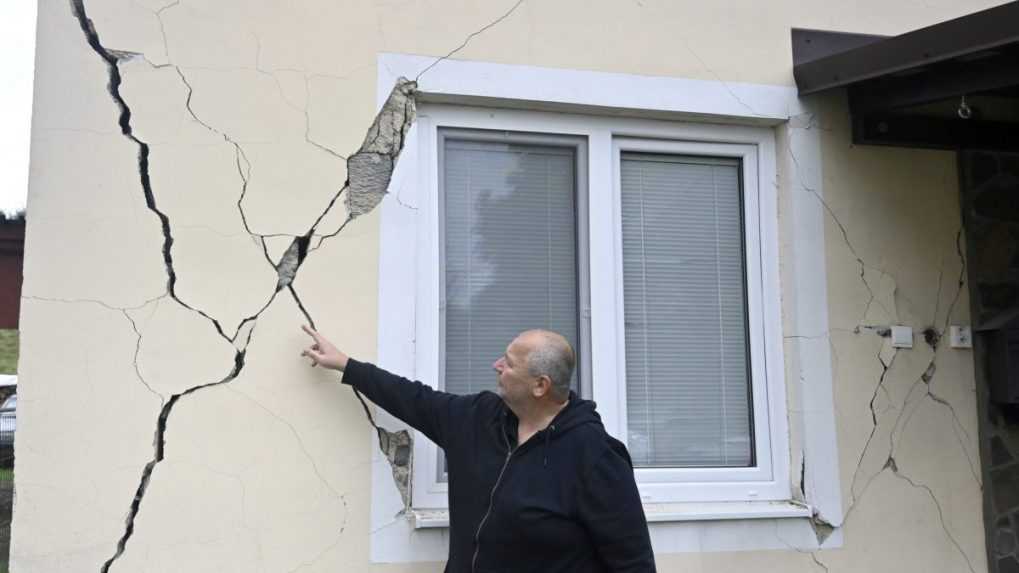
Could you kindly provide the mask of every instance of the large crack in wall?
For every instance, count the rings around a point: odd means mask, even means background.
[[[845,331],[855,337],[873,335],[884,339],[875,357],[879,370],[867,403],[870,426],[864,445],[853,467],[847,506],[837,520],[815,512],[811,522],[819,548],[827,537],[837,529],[846,527],[866,492],[877,477],[886,472],[924,494],[935,512],[937,521],[953,551],[965,562],[965,568],[975,573],[974,560],[968,555],[956,534],[950,529],[944,504],[936,495],[932,487],[906,472],[897,458],[906,428],[925,399],[950,413],[952,428],[977,486],[982,487],[977,462],[973,460],[967,446],[972,440],[951,401],[935,392],[932,386],[938,363],[945,359],[942,343],[951,323],[952,317],[966,287],[966,260],[962,248],[962,228],[955,233],[955,251],[960,267],[954,295],[944,315],[941,303],[945,279],[945,257],[936,279],[936,294],[933,305],[933,315],[920,331],[921,337],[931,354],[921,373],[910,383],[904,398],[893,400],[888,387],[900,351],[890,346],[891,329],[888,324],[875,325],[867,323],[872,309],[880,311],[895,323],[897,313],[894,303],[900,296],[897,278],[888,272],[867,262],[861,249],[851,241],[850,229],[837,212],[814,187],[807,183],[799,160],[794,151],[794,129],[832,131],[819,126],[816,113],[808,113],[806,121],[792,120],[788,152],[797,186],[818,202],[822,216],[830,221],[859,270],[857,275],[865,296],[861,300],[863,312],[858,316],[856,327]],[[875,436],[888,432],[887,452],[880,467],[872,473],[864,469],[865,460],[873,455],[880,441]],[[881,300],[873,277],[875,273],[885,287],[890,280],[893,302],[892,309]],[[829,565],[821,561],[818,551],[803,551],[786,542],[790,549],[809,556],[814,564],[825,571],[829,571]],[[839,329],[833,327],[823,334],[832,348],[833,359],[838,367],[838,356],[833,333]],[[889,411],[878,408],[879,397],[892,409],[897,409],[898,413],[885,421],[880,415]],[[808,461],[804,454],[801,469],[801,489],[806,499],[805,477]],[[902,374],[897,374],[899,388],[904,388]]]
[[[183,306],[200,314],[212,322],[220,336],[227,337],[219,322],[200,309],[193,307],[179,298],[176,293],[177,278],[173,266],[172,250],[173,242],[169,217],[158,207],[152,187],[149,169],[150,146],[133,133],[131,122],[131,110],[120,93],[122,81],[119,65],[122,60],[129,59],[137,54],[106,49],[101,43],[93,22],[86,15],[83,0],[71,0],[72,9],[89,45],[106,63],[108,74],[108,91],[119,110],[118,123],[121,133],[138,146],[137,160],[140,184],[143,192],[147,208],[158,217],[163,235],[162,255],[167,271],[167,291],[172,298]]]
[[[241,143],[195,113],[191,106],[192,86],[182,70],[173,64],[149,64],[155,67],[173,66],[187,89],[185,107],[195,121],[220,136],[234,147],[237,172],[241,180],[237,206],[246,232],[259,241],[267,263],[275,270],[276,283],[271,296],[258,311],[244,318],[232,331],[215,317],[179,298],[175,289],[177,275],[174,269],[171,219],[158,207],[149,174],[150,147],[132,128],[130,107],[121,95],[120,63],[144,55],[105,48],[85,11],[84,0],[71,0],[72,9],[92,50],[106,63],[109,79],[108,90],[119,111],[118,120],[121,134],[137,146],[139,179],[147,207],[159,219],[163,235],[162,253],[167,273],[167,292],[163,295],[209,321],[219,335],[230,342],[236,350],[233,368],[222,377],[166,397],[157,418],[153,459],[146,464],[132,502],[126,525],[115,554],[101,568],[107,572],[126,548],[152,474],[163,457],[167,427],[173,408],[183,397],[209,387],[229,383],[239,375],[245,364],[245,355],[259,317],[285,288],[310,325],[316,325],[293,284],[304,260],[330,238],[340,234],[351,220],[374,209],[385,195],[408,129],[414,120],[416,82],[399,83],[369,129],[359,150],[346,158],[310,140],[306,108],[304,139],[347,163],[347,180],[303,235],[287,235],[291,242],[280,257],[274,261],[265,242],[269,236],[251,227],[243,209],[252,167]],[[967,434],[950,402],[932,391],[931,384],[937,370],[938,344],[952,312],[949,308],[944,328],[929,327],[926,339],[934,354],[927,369],[913,384],[890,433],[888,454],[884,466],[868,479],[857,495],[857,480],[878,428],[877,397],[883,392],[887,397],[886,378],[894,365],[896,353],[876,357],[882,367],[869,404],[873,426],[853,474],[850,503],[843,520],[833,525],[822,515],[815,515],[813,522],[820,546],[835,528],[844,525],[876,476],[886,470],[915,489],[924,490],[936,508],[946,535],[973,570],[972,563],[946,525],[940,502],[930,487],[903,473],[894,455],[900,439],[916,410],[904,407],[928,399],[951,412],[957,430]],[[409,505],[410,493],[411,435],[405,431],[392,433],[378,426],[364,397],[356,395],[378,437],[379,448],[390,464],[405,506]],[[848,230],[817,190],[803,187],[816,198],[833,221],[859,267],[859,278],[869,295],[860,323],[864,323],[872,304],[882,305],[868,275],[872,270],[885,275],[883,270],[868,265],[850,242]],[[348,217],[336,228],[324,233],[319,231],[320,224],[342,198]],[[524,1],[518,1],[506,14],[467,38],[462,45],[445,56],[450,57],[474,36],[505,18]],[[803,455],[801,469],[800,487],[805,499],[807,458]],[[818,566],[828,569],[815,552],[808,552]],[[952,308],[964,286],[962,274]],[[862,327],[855,334],[878,332]],[[176,2],[162,7],[156,15],[174,6]],[[793,163],[800,168],[790,148]]]
[[[966,286],[967,263],[962,248],[962,228],[956,231],[954,245],[960,268],[951,302],[945,311],[943,323],[938,321],[944,278],[944,264],[939,271],[934,309],[929,325],[920,330],[921,338],[931,351],[931,356],[922,372],[910,385],[901,403],[895,404],[886,386],[900,351],[889,344],[891,333],[889,326],[866,324],[873,306],[894,321],[897,313],[881,300],[871,274],[891,281],[893,297],[897,295],[898,287],[894,277],[884,270],[865,261],[860,249],[851,241],[849,229],[818,190],[807,183],[791,142],[787,149],[798,186],[819,203],[822,212],[833,224],[846,249],[858,268],[858,279],[866,294],[866,300],[856,326],[850,333],[855,337],[872,335],[885,339],[875,357],[880,369],[867,405],[871,427],[853,468],[847,505],[840,519],[835,521],[816,512],[810,521],[820,548],[835,529],[846,527],[861,500],[877,477],[886,472],[924,494],[936,510],[939,525],[952,548],[964,561],[968,570],[975,573],[973,561],[949,527],[942,502],[931,487],[905,472],[896,457],[905,431],[921,403],[927,399],[950,414],[953,431],[978,487],[982,487],[978,460],[973,459],[966,444],[973,442],[952,403],[932,388],[943,349],[941,343],[948,330],[953,314]],[[879,442],[875,439],[881,429],[888,432],[887,451],[880,469],[863,478],[865,461]],[[890,430],[880,419],[882,414],[877,405],[881,396],[898,412],[891,420]],[[821,560],[817,550],[809,551],[798,549],[787,543],[790,548],[809,555],[814,564],[826,571],[831,569]],[[817,123],[816,114],[810,113],[805,125],[791,125],[790,129],[822,129]],[[805,453],[802,460],[800,494],[806,499],[805,477],[808,460]],[[833,357],[837,361],[832,333],[834,328],[824,334],[832,347]]]
[[[304,234],[296,237],[278,261],[273,262],[266,247],[266,235],[257,234],[249,226],[243,210],[244,197],[250,176],[250,163],[241,145],[227,134],[199,118],[191,107],[192,87],[179,67],[173,66],[187,89],[185,107],[195,121],[233,145],[242,188],[237,203],[246,232],[260,240],[266,260],[276,271],[277,283],[271,296],[257,312],[243,319],[231,335],[227,334],[220,322],[208,313],[181,299],[176,292],[177,275],[174,268],[172,227],[169,216],[158,207],[149,172],[151,153],[149,144],[135,134],[131,121],[131,108],[121,94],[122,77],[119,63],[141,54],[112,50],[103,45],[93,22],[87,15],[83,0],[71,0],[71,7],[89,46],[106,64],[108,76],[107,90],[119,110],[118,121],[121,134],[136,145],[138,175],[146,206],[159,220],[163,237],[162,252],[167,278],[166,295],[176,303],[208,320],[219,335],[235,347],[233,366],[223,377],[188,388],[165,399],[158,415],[153,441],[153,457],[144,467],[129,508],[123,533],[117,542],[114,554],[102,564],[100,571],[106,573],[125,552],[154,471],[165,456],[166,434],[174,407],[184,398],[205,389],[229,383],[237,378],[244,368],[247,349],[251,341],[258,318],[272,303],[280,292],[287,289],[310,324],[314,327],[314,320],[301,302],[293,283],[299,269],[310,251],[309,246],[319,225],[345,192],[348,217],[333,233],[318,236],[317,249],[325,239],[338,235],[353,219],[374,210],[385,196],[394,169],[416,112],[416,81],[399,81],[370,127],[361,148],[347,159],[348,179]],[[371,425],[377,433],[380,449],[392,466],[394,478],[406,505],[410,498],[409,474],[411,462],[411,435],[406,431],[390,432],[377,425],[366,402],[355,390]],[[140,345],[141,335],[131,320]]]

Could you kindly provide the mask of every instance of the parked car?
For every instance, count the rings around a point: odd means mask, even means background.
[[[4,400],[0,409],[0,467],[12,467],[14,454],[13,448],[16,425],[16,414],[17,394],[12,392]],[[17,376],[0,376],[0,389],[7,391],[16,388]]]
[[[17,394],[13,394],[5,399],[0,409],[0,447],[5,446],[11,446],[14,441],[14,436],[16,428],[16,414]]]

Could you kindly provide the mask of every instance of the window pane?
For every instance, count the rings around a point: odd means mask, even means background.
[[[635,465],[646,467],[744,467],[753,465],[750,383],[745,291],[740,164],[735,160],[623,152],[621,160],[622,218],[628,443]]]
[[[515,335],[530,328],[546,328],[562,333],[576,347],[578,330],[576,252],[576,161],[574,148],[446,139],[443,150],[444,247],[445,255],[445,390],[456,393],[471,393],[496,389],[496,377],[492,365]]]

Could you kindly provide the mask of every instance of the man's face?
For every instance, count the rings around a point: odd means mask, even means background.
[[[509,405],[525,403],[531,396],[532,390],[535,384],[535,378],[528,374],[527,359],[530,349],[526,340],[517,337],[507,348],[504,354],[492,364],[498,375],[498,393]]]

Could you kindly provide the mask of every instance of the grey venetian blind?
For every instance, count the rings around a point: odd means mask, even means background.
[[[628,443],[635,465],[647,467],[737,467],[753,465],[750,383],[749,379],[740,165],[736,160],[623,152],[621,159],[622,218]]]
[[[491,366],[518,332],[533,328],[546,328],[562,333],[577,347],[576,158],[573,148],[445,138],[443,148],[442,169],[444,231],[445,351],[445,390],[456,393],[470,393],[496,389],[496,374]]]

